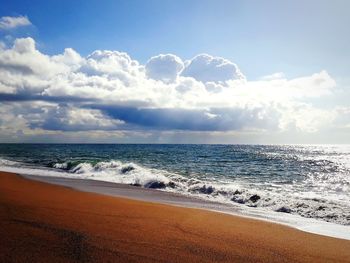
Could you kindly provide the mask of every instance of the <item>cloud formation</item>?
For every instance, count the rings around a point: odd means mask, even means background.
[[[184,68],[184,64],[182,60],[178,57],[172,54],[161,54],[153,57],[148,60],[145,66],[146,75],[149,79],[150,78],[157,80],[160,80],[166,83],[170,83],[175,81],[177,78],[179,74],[183,69]]]
[[[0,101],[1,105],[0,129],[3,133],[13,131],[13,137],[19,131],[28,133],[39,132],[84,132],[88,131],[125,132],[138,132],[142,133],[178,131],[197,132],[274,132],[297,131],[314,134],[325,127],[350,123],[349,119],[340,121],[339,114],[347,111],[338,109],[330,110],[315,106],[309,101],[333,95],[337,83],[325,70],[309,76],[291,79],[286,79],[282,73],[274,74],[257,81],[250,81],[242,74],[237,65],[226,59],[205,54],[200,54],[189,60],[185,61],[173,54],[160,55],[150,58],[144,66],[123,52],[104,50],[98,50],[85,57],[68,47],[62,54],[51,56],[43,54],[36,48],[35,41],[31,38],[20,38],[15,40],[12,47],[4,47],[0,54]]]
[[[27,16],[20,16],[14,17],[8,16],[4,16],[0,18],[0,29],[4,30],[8,30],[13,29],[19,27],[31,25],[31,23],[28,18]]]
[[[207,54],[201,54],[196,56],[192,59],[186,62],[186,66],[182,73],[183,76],[192,77],[198,81],[207,82],[221,82],[236,79],[245,79],[244,75],[240,71],[237,65],[226,59],[219,57],[214,57]]]

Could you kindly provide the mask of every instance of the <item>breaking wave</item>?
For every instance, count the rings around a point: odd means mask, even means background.
[[[75,178],[91,179],[107,181],[116,183],[127,184],[149,188],[165,188],[170,185],[170,179],[162,172],[155,169],[149,169],[131,162],[129,163],[122,163],[121,161],[114,161],[92,163],[90,162],[80,162],[82,163],[73,162],[55,163],[51,167],[65,171],[70,174]]]

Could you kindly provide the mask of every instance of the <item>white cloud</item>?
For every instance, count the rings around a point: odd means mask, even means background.
[[[282,115],[279,124],[279,126],[283,131],[294,130],[301,132],[313,133],[317,132],[321,129],[330,127],[334,122],[337,116],[338,115],[336,111],[332,110],[321,109],[313,107],[309,104],[303,103],[295,103],[295,101],[293,105],[284,105],[281,109]]]
[[[325,98],[333,93],[336,87],[336,81],[325,71],[308,76],[292,79],[287,79],[279,73],[257,81],[247,81],[235,64],[225,59],[201,54],[184,63],[177,56],[169,54],[152,57],[144,66],[125,53],[116,51],[98,50],[84,58],[71,48],[65,49],[63,53],[53,56],[46,55],[37,50],[33,39],[29,38],[16,39],[13,46],[9,48],[4,46],[0,54],[0,99],[10,105],[16,103],[16,109],[11,109],[12,115],[0,116],[1,125],[9,125],[11,117],[23,121],[17,126],[24,130],[39,129],[69,131],[106,130],[121,129],[152,130],[223,131],[286,131],[290,130],[310,133],[314,133],[334,124],[344,123],[348,124],[350,120],[338,118],[342,110],[328,110],[313,105],[308,99]],[[49,103],[36,107],[38,100]],[[29,99],[36,102],[26,103]],[[18,104],[23,108],[18,111]],[[12,112],[19,112],[17,116]]]
[[[16,17],[4,16],[0,18],[0,29],[6,30],[13,29],[19,27],[31,25],[31,23],[28,18],[27,16],[18,16]]]
[[[196,56],[192,59],[186,62],[186,66],[182,73],[183,77],[184,76],[192,77],[199,81],[206,82],[220,82],[237,79],[245,79],[244,75],[240,71],[237,65],[226,59],[219,57],[214,57],[207,54],[201,54]]]
[[[270,80],[281,79],[285,78],[285,74],[282,72],[277,72],[275,73],[261,77],[263,78],[260,79],[265,80]]]
[[[138,74],[140,69],[139,63],[135,60],[132,60],[129,55],[123,52],[103,50],[96,50],[86,58],[85,63],[80,70],[88,75],[104,75],[108,77],[115,77],[122,80],[127,81],[129,76],[134,76]]]
[[[160,54],[149,59],[146,64],[145,67],[147,77],[157,80],[160,80],[164,82],[169,83],[174,82],[177,78],[179,74],[183,69],[184,68],[184,64],[182,60],[178,57],[172,54]]]
[[[17,133],[18,131],[27,129],[27,122],[25,118],[20,114],[16,114],[15,109],[16,105],[11,105],[4,103],[2,103],[0,109],[0,133],[3,134],[7,133],[13,135]]]
[[[57,55],[52,57],[52,60],[58,63],[61,63],[70,66],[73,70],[73,71],[81,66],[84,60],[76,51],[71,48],[66,48],[63,54]]]
[[[0,51],[2,51],[6,48],[6,44],[4,42],[0,41]]]
[[[31,38],[27,37],[29,38],[24,38],[16,39],[14,43],[13,50],[19,53],[34,53],[36,50],[35,45],[35,41]]]
[[[43,54],[37,50],[35,46],[35,41],[29,37],[25,38],[16,39],[12,48],[6,49],[0,53],[0,65],[3,69],[8,71],[22,76],[29,75],[33,75],[38,77],[47,79],[55,75],[66,72],[70,71],[70,67],[61,61],[56,61],[51,57]]]

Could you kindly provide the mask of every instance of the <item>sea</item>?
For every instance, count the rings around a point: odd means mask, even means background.
[[[216,145],[148,144],[0,144],[0,170],[32,175],[96,180],[131,185],[142,188],[149,188],[231,205],[237,207],[274,213],[295,215],[301,218],[309,218],[341,225],[350,226],[350,145]]]

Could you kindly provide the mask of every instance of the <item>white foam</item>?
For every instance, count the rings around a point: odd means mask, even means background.
[[[0,163],[0,170],[15,173],[32,175],[43,176],[50,176],[70,178],[99,180],[116,183],[139,185],[144,186],[148,185],[152,182],[161,182],[165,184],[169,183],[169,178],[164,175],[161,171],[154,169],[148,169],[133,163],[128,163],[124,164],[118,161],[104,162],[100,162],[93,166],[91,163],[80,163],[78,164],[68,171],[64,170],[45,169],[26,167],[21,167],[20,163],[12,162],[4,160],[4,161]],[[65,163],[58,163],[53,165],[53,167],[61,169],[66,169],[68,165]]]
[[[0,166],[0,171],[19,174],[24,174],[38,176],[46,176],[59,177],[72,178],[71,174],[70,174],[63,172],[52,170],[40,169],[28,168],[20,167]]]
[[[297,215],[282,213],[276,213],[263,209],[258,208],[252,209],[244,209],[243,207],[242,213],[246,216],[253,218],[257,218],[289,226],[307,232],[337,238],[343,239],[350,240],[350,226],[336,224],[334,223],[322,221],[311,218],[307,218]]]

